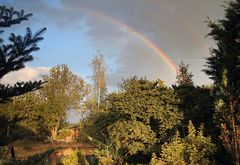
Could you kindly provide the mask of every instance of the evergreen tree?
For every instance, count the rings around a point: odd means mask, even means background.
[[[194,84],[192,78],[193,78],[193,74],[190,72],[189,71],[189,65],[187,65],[182,62],[181,62],[178,67],[178,70],[176,78],[177,80],[177,85],[182,86],[193,86]]]
[[[240,0],[235,0],[230,2],[229,2],[225,8],[225,18],[214,22],[208,19],[208,26],[211,30],[208,35],[215,41],[217,47],[211,49],[211,56],[207,60],[207,69],[205,69],[205,73],[210,76],[211,79],[213,79],[216,90],[215,96],[216,102],[215,108],[216,110],[215,116],[216,122],[218,126],[221,131],[221,135],[220,137],[222,141],[224,146],[232,156],[235,164],[240,165],[240,108],[239,104],[240,100],[240,80],[239,76],[240,70],[240,21],[239,23],[240,15]]]
[[[203,136],[203,126],[202,128],[201,126],[199,130],[196,130],[192,123],[191,124],[191,120],[188,125],[188,134],[185,138],[180,138],[178,131],[175,136],[172,138],[170,142],[166,143],[163,145],[161,153],[160,158],[157,158],[154,154],[153,156],[150,164],[154,164],[152,163],[155,162],[155,164],[163,165],[167,164],[172,165],[204,165],[213,164],[213,160],[212,158],[214,153],[216,149],[215,145],[211,142],[211,138]]]
[[[27,28],[27,31],[25,35],[26,36],[16,35],[12,32],[9,37],[9,43],[3,45],[4,40],[0,35],[0,79],[8,73],[12,71],[16,71],[25,67],[25,63],[34,60],[33,56],[31,53],[40,49],[36,44],[43,39],[42,34],[46,29],[45,27],[34,34],[33,35],[30,28]],[[31,91],[38,89],[42,83],[41,81],[36,81],[34,82],[19,82],[13,85],[14,86],[0,84],[0,102],[4,102],[10,99],[11,97],[20,95],[25,93]],[[27,20],[33,14],[25,14],[23,10],[19,11],[16,11],[12,8],[8,8],[4,6],[0,6],[0,28],[5,28],[13,26],[11,25],[19,24],[23,21]],[[1,34],[5,31],[1,29],[0,33]]]
[[[211,86],[195,86],[192,79],[193,78],[193,74],[189,71],[189,65],[187,65],[182,62],[181,63],[178,67],[178,73],[176,77],[177,81],[177,85],[173,85],[173,88],[177,95],[180,100],[179,108],[183,113],[184,117],[183,118],[183,131],[182,133],[186,134],[187,132],[188,121],[191,120],[194,125],[194,126],[198,127],[202,124],[204,124],[206,131],[205,131],[208,135],[212,135],[216,134],[216,130],[215,126],[213,122],[214,102],[213,91]]]
[[[0,67],[0,80],[5,75],[12,71],[16,71],[25,67],[25,63],[34,60],[33,56],[31,53],[40,49],[36,44],[43,39],[42,34],[46,29],[45,27],[34,34],[33,35],[30,28],[27,28],[25,36],[18,35],[11,33],[8,39],[10,41],[4,45],[4,40],[1,35],[4,33],[4,28],[8,28],[15,24],[19,24],[23,21],[27,20],[33,14],[25,14],[23,10],[17,11],[12,8],[8,8],[4,6],[0,6]],[[37,81],[33,82],[29,81],[30,82],[18,82],[12,86],[0,84],[0,103],[5,103],[11,99],[12,97],[21,95],[28,92],[36,90],[40,88],[43,82],[41,81]],[[20,137],[24,136],[15,133],[11,134],[10,133],[8,128],[13,127],[18,127],[17,123],[23,118],[15,117],[10,120],[5,116],[1,112],[0,117],[0,135],[1,137],[0,142],[0,146],[7,145]],[[12,157],[15,157],[14,147],[12,145],[11,149],[11,153]],[[1,111],[3,110],[1,107]],[[6,130],[6,132],[3,131]]]

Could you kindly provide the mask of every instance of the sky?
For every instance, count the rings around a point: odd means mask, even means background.
[[[47,31],[43,34],[44,40],[39,43],[40,51],[34,53],[35,59],[33,62],[27,64],[26,68],[16,73],[12,73],[0,80],[5,83],[11,83],[22,79],[23,81],[39,79],[40,75],[46,73],[50,68],[59,64],[67,64],[72,71],[90,83],[92,73],[89,65],[94,56],[99,52],[103,55],[106,65],[108,78],[107,84],[110,89],[115,89],[122,80],[135,75],[141,77],[145,77],[149,79],[161,79],[169,86],[176,82],[176,73],[173,67],[178,65],[181,61],[190,65],[189,69],[194,75],[194,81],[196,85],[202,85],[211,83],[207,76],[201,71],[204,67],[206,60],[209,55],[209,48],[215,46],[210,37],[205,37],[210,30],[206,23],[207,17],[214,21],[224,17],[223,0],[118,0],[39,0],[35,1],[29,0],[0,0],[1,4],[13,7],[18,10],[24,9],[26,13],[33,13],[33,16],[27,21],[6,30],[4,35],[8,35],[10,31],[19,34],[25,34],[26,27],[31,27],[34,33],[43,27],[47,27]]]
[[[181,61],[190,65],[189,69],[194,75],[193,79],[196,85],[208,84],[212,82],[202,71],[206,62],[206,58],[210,56],[209,52],[209,48],[214,47],[214,43],[210,37],[206,37],[210,30],[206,22],[208,16],[213,22],[224,17],[223,0],[114,0],[0,0],[0,4],[14,8],[18,10],[24,9],[25,13],[33,13],[33,15],[29,20],[5,30],[4,37],[6,39],[10,32],[24,35],[26,27],[31,27],[32,31],[36,32],[43,27],[47,27],[47,31],[43,34],[44,40],[39,43],[40,51],[33,53],[35,60],[27,64],[26,68],[17,72],[13,72],[5,76],[0,82],[13,84],[11,83],[18,81],[38,80],[42,74],[46,74],[50,68],[59,64],[67,64],[72,71],[90,83],[92,73],[89,65],[94,56],[99,52],[104,56],[108,78],[107,83],[108,89],[114,90],[122,80],[134,76],[145,77],[152,80],[161,79],[169,86],[176,83],[176,73],[175,68]]]

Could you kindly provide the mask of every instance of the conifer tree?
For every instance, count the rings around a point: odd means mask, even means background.
[[[34,34],[33,35],[30,28],[27,28],[25,36],[18,35],[11,33],[8,39],[9,43],[4,44],[4,40],[1,35],[0,38],[0,79],[5,75],[12,71],[16,71],[25,67],[25,63],[34,60],[32,52],[39,50],[37,43],[43,39],[42,34],[46,29],[45,27]],[[0,84],[0,102],[4,102],[10,100],[11,97],[20,95],[30,91],[33,91],[40,88],[40,87],[43,82],[39,81],[31,82],[18,82],[12,86]],[[8,28],[15,24],[19,24],[23,21],[27,21],[32,14],[25,14],[23,10],[17,11],[12,8],[8,8],[4,6],[0,6],[0,35],[4,33],[3,28]]]
[[[208,35],[214,40],[216,44],[216,48],[211,48],[211,56],[207,60],[207,68],[205,69],[205,73],[210,76],[214,83],[216,89],[215,98],[216,99],[215,106],[215,116],[216,122],[221,132],[220,138],[224,146],[231,155],[236,165],[240,165],[240,108],[239,104],[240,100],[240,80],[239,76],[240,70],[240,8],[240,0],[235,0],[228,3],[225,7],[225,18],[214,22],[208,19],[208,26],[211,30]]]
[[[176,135],[170,140],[172,141],[169,142],[164,144],[161,149],[161,156],[162,157],[158,158],[153,153],[152,159],[150,164],[153,164],[153,162],[158,165],[163,165],[167,164],[172,165],[204,165],[213,164],[213,158],[212,160],[213,155],[216,150],[216,147],[212,142],[210,137],[205,137],[203,133],[203,127],[202,127],[198,130],[194,127],[191,121],[189,121],[188,128],[188,135],[182,139],[177,131]]]
[[[46,31],[46,27],[40,30],[34,34],[32,34],[31,29],[28,27],[24,36],[18,35],[11,33],[8,39],[8,43],[5,43],[2,35],[4,32],[3,28],[9,28],[13,25],[19,24],[23,21],[27,21],[32,14],[25,14],[23,10],[19,11],[14,10],[14,8],[8,8],[4,6],[0,6],[0,80],[7,74],[12,71],[16,71],[25,67],[25,63],[34,60],[32,52],[39,50],[37,43],[44,39],[41,36],[44,31]],[[25,93],[39,89],[41,87],[42,81],[36,81],[34,82],[30,81],[28,82],[16,82],[13,86],[0,84],[0,103],[5,103],[11,99],[12,97],[21,95]],[[6,145],[21,137],[17,134],[10,134],[12,135],[6,134],[2,135],[2,130],[6,130],[6,127],[12,126],[16,126],[16,123],[23,119],[22,118],[16,117],[10,121],[4,115],[0,115],[0,131],[1,137],[0,142],[0,146]],[[12,157],[15,157],[14,145],[11,148],[11,153]]]
[[[193,83],[193,75],[190,71],[189,73],[189,65],[185,64],[182,62],[181,62],[178,67],[178,72],[176,77],[177,81],[177,84],[180,86],[191,86],[195,85]]]
[[[187,134],[187,131],[188,121],[191,120],[194,126],[199,127],[203,123],[206,129],[206,133],[209,135],[213,135],[216,133],[216,129],[214,124],[212,121],[214,109],[214,100],[212,94],[212,90],[210,87],[204,86],[196,86],[193,82],[193,75],[189,70],[189,65],[184,63],[185,62],[181,62],[178,66],[178,73],[176,77],[177,81],[177,84],[172,86],[175,92],[176,92],[179,99],[180,99],[180,103],[179,107],[183,114],[184,115],[182,127],[184,132],[180,132]]]

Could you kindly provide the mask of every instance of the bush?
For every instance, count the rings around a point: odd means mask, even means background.
[[[100,150],[98,149],[97,148],[94,152],[94,154],[98,160],[99,164],[102,165],[113,164],[112,155],[111,155],[108,147],[105,148]]]
[[[157,158],[154,154],[151,161],[152,165],[156,163],[160,165],[164,164],[175,165],[186,165],[184,164],[193,165],[204,165],[211,164],[212,160],[211,159],[216,149],[215,145],[211,142],[211,138],[209,137],[204,137],[203,132],[203,127],[200,127],[199,131],[196,130],[191,121],[190,120],[188,127],[188,135],[184,138],[180,138],[178,132],[175,136],[169,143],[165,143],[162,147],[162,149],[160,159]]]
[[[67,139],[65,138],[71,136],[71,130],[67,129],[63,129],[63,130],[59,132],[58,137],[58,139]]]
[[[70,155],[66,156],[63,159],[62,157],[61,163],[64,165],[89,165],[89,164],[86,158],[84,153],[81,152],[83,151],[75,150],[74,150]]]

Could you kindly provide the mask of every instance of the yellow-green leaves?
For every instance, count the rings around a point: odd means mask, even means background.
[[[108,131],[110,143],[114,146],[115,150],[120,152],[124,151],[124,154],[129,155],[134,155],[140,152],[144,153],[148,153],[152,151],[154,147],[153,146],[163,142],[163,141],[172,136],[172,132],[174,132],[176,126],[180,124],[182,118],[182,114],[178,111],[178,100],[175,95],[172,89],[167,87],[159,80],[155,81],[151,81],[144,79],[139,79],[134,77],[124,81],[121,85],[119,92],[116,92],[109,95],[107,101],[108,104],[109,118],[113,118],[112,123],[108,123]]]
[[[141,122],[137,121],[124,121],[120,120],[111,125],[108,129],[109,133],[110,141],[112,142],[112,146],[117,150],[121,149],[127,149],[129,154],[134,155],[132,154],[136,154],[141,151],[146,151],[146,149],[155,144],[156,140],[157,141],[155,132],[153,131],[149,125],[146,125]]]
[[[158,160],[167,163],[165,164],[174,165],[186,165],[184,164],[193,165],[207,165],[211,163],[210,159],[213,155],[216,149],[214,144],[211,142],[211,138],[203,136],[203,127],[202,127],[198,130],[197,131],[190,120],[188,127],[188,134],[185,138],[181,138],[179,137],[179,133],[177,132],[173,139],[168,143],[165,143],[162,148],[161,155],[161,159]]]

